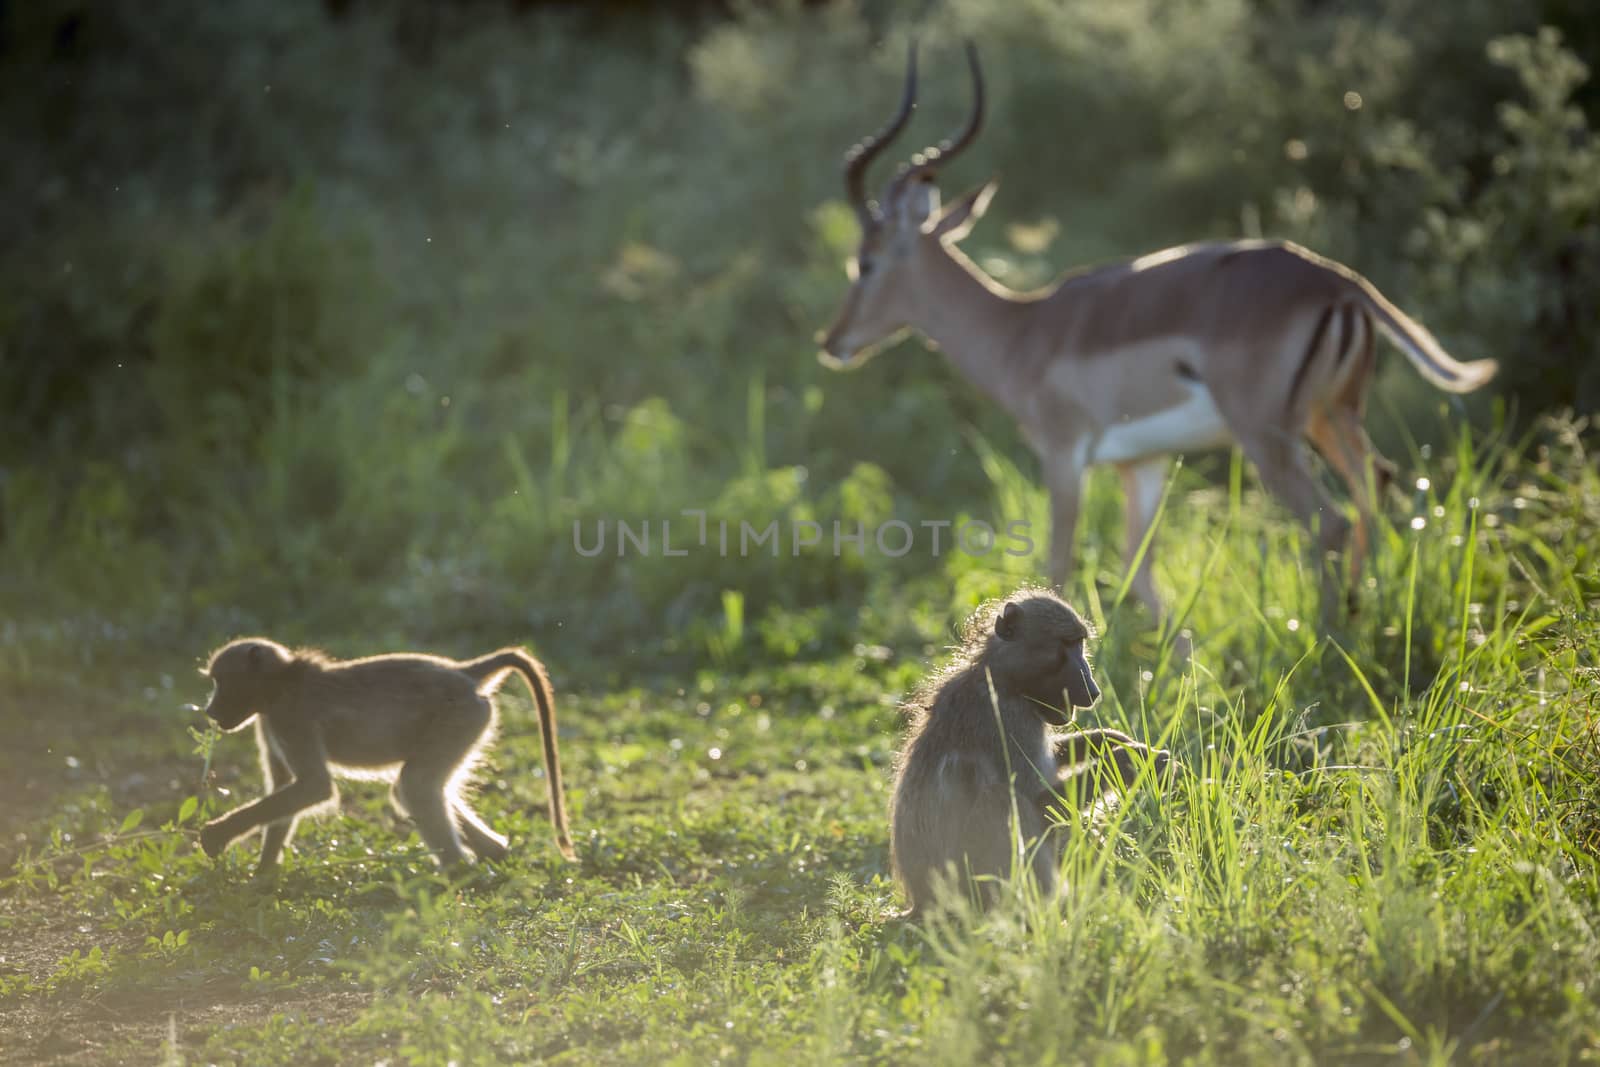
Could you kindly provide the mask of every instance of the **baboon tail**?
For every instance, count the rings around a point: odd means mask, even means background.
[[[549,787],[549,813],[559,851],[567,860],[577,859],[568,824],[557,740],[553,692],[543,664],[521,648],[508,648],[477,659],[458,664],[457,669],[483,684],[507,672],[516,672],[522,676],[538,708],[542,736],[544,761]]]

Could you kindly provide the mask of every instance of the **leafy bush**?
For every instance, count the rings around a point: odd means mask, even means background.
[[[277,206],[259,233],[239,232],[228,223],[206,248],[174,248],[160,297],[153,308],[148,333],[148,388],[161,415],[164,434],[186,441],[214,460],[238,463],[269,430],[277,407],[304,407],[311,392],[350,376],[364,358],[384,349],[390,308],[385,283],[364,247],[332,235],[304,189]]]
[[[1452,212],[1436,205],[1427,214],[1425,250],[1437,257],[1428,276],[1434,290],[1472,309],[1480,333],[1467,344],[1502,358],[1506,389],[1531,411],[1569,406],[1585,412],[1600,412],[1600,322],[1594,314],[1593,295],[1600,287],[1600,145],[1573,96],[1588,77],[1588,68],[1563,46],[1559,33],[1547,27],[1535,37],[1500,37],[1489,42],[1486,53],[1495,64],[1516,72],[1522,94],[1499,107],[1501,133],[1492,158],[1491,174],[1468,201],[1469,210]]]
[[[1008,283],[1035,285],[1067,265],[1240,230],[1293,236],[1349,261],[1422,316],[1463,356],[1496,355],[1519,412],[1589,400],[1593,386],[1596,168],[1581,66],[1553,32],[1530,36],[1538,21],[1520,4],[1348,5],[1340,14],[1290,3],[993,4],[954,0],[931,19],[893,5],[750,8],[729,19],[618,21],[470,9],[437,21],[425,61],[383,13],[330,23],[307,11],[108,5],[83,16],[78,50],[62,56],[49,45],[52,7],[15,22],[0,81],[21,139],[13,182],[59,172],[61,204],[101,203],[106,174],[134,174],[106,224],[82,211],[17,212],[33,193],[16,184],[4,226],[21,236],[1,253],[0,376],[6,407],[1,536],[10,593],[210,627],[289,624],[307,633],[377,616],[422,638],[530,628],[584,646],[693,631],[684,653],[728,638],[728,591],[738,592],[746,632],[832,604],[837,624],[795,632],[849,634],[857,612],[919,580],[976,591],[1037,569],[1041,557],[862,559],[850,550],[725,562],[714,555],[581,558],[571,548],[573,521],[661,522],[696,508],[746,521],[952,520],[1025,510],[1045,537],[1034,466],[1005,417],[913,342],[849,376],[819,368],[809,338],[835,311],[856,229],[838,179],[837,156],[891,107],[910,33],[924,45],[923,104],[902,151],[944,135],[968,107],[958,40],[979,40],[992,86],[986,135],[946,178],[953,190],[1000,170],[1006,185],[968,248]],[[1392,359],[1382,377],[1373,432],[1391,450],[1449,441],[1438,395]],[[1095,489],[1086,515],[1085,561],[1115,586],[1116,503]],[[49,100],[22,87],[41,78],[72,82],[72,117],[58,138]],[[1554,12],[1583,41],[1583,16]]]

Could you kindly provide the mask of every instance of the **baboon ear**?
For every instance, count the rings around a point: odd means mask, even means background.
[[[1014,603],[1007,603],[996,618],[994,627],[995,633],[1000,639],[1008,641],[1014,639],[1019,632],[1022,620],[1022,610]]]
[[[952,243],[958,242],[966,237],[974,225],[983,215],[998,186],[997,176],[963,195],[939,215],[937,219],[928,225],[928,232],[941,239]]]
[[[269,643],[255,643],[250,646],[247,655],[247,665],[251,670],[263,673],[272,672],[284,666],[287,661],[280,649]]]

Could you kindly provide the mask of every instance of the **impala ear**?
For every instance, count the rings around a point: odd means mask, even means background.
[[[998,186],[998,177],[991,179],[963,195],[933,221],[924,225],[924,231],[942,240],[954,243],[965,238],[973,226],[983,215]]]

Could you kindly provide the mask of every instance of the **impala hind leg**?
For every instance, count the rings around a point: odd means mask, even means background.
[[[1374,521],[1379,498],[1394,476],[1395,467],[1375,449],[1368,437],[1356,411],[1345,407],[1315,413],[1307,424],[1307,435],[1315,447],[1347,487],[1358,513],[1349,560],[1350,610],[1354,610],[1355,593],[1359,586],[1364,559],[1368,552],[1371,525]]]
[[[1330,631],[1337,620],[1342,582],[1340,562],[1349,536],[1351,523],[1324,490],[1308,467],[1300,440],[1285,431],[1253,437],[1241,443],[1247,456],[1254,462],[1264,486],[1285,505],[1316,538],[1319,575],[1321,624],[1324,632]]]

